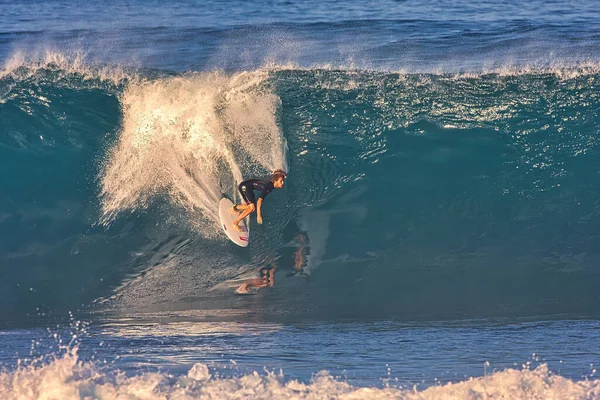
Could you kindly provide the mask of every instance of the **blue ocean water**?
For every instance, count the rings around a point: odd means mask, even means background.
[[[595,1],[471,2],[374,1],[369,3],[332,1],[122,2],[40,1],[0,2],[0,398],[99,398],[600,398],[596,369],[600,361],[599,175],[600,13]],[[234,198],[240,180],[268,174],[279,167],[290,172],[285,186],[265,199],[262,226],[250,219],[251,243],[245,250],[228,242],[219,225],[217,205],[223,193]],[[270,268],[270,286],[254,289],[263,267]],[[250,295],[239,295],[235,290],[250,283]]]

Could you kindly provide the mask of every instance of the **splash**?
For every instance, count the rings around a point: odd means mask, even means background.
[[[39,72],[48,71],[54,71],[53,80],[57,81],[76,75],[84,80],[104,82],[113,85],[119,85],[129,81],[139,80],[139,75],[132,69],[122,66],[92,62],[84,52],[66,53],[49,49],[45,49],[37,51],[18,51],[14,53],[5,61],[0,70],[0,79],[10,78],[16,81],[25,81],[35,77],[44,76]]]
[[[161,79],[130,85],[122,96],[123,124],[119,139],[106,158],[101,181],[103,223],[109,223],[122,211],[146,208],[156,195],[167,195],[171,202],[190,212],[198,209],[208,221],[219,222],[215,206],[223,193],[235,194],[234,186],[245,178],[246,173],[254,174],[287,167],[285,152],[286,144],[275,118],[280,99],[266,88],[267,72],[257,71],[250,73],[241,73],[231,76],[218,72],[204,73]]]
[[[19,366],[15,371],[0,373],[0,397],[7,400],[30,398],[71,400],[93,398],[105,400],[130,398],[157,399],[173,398],[202,399],[276,398],[281,399],[434,399],[495,399],[518,398],[539,399],[558,398],[585,399],[600,398],[600,380],[574,381],[551,373],[545,364],[533,370],[526,369],[520,370],[510,369],[482,377],[470,378],[465,381],[430,387],[421,391],[415,387],[409,388],[385,386],[381,388],[371,387],[358,387],[334,377],[326,371],[319,372],[308,383],[287,379],[282,372],[262,375],[257,372],[238,377],[222,378],[215,376],[206,365],[200,363],[194,364],[186,374],[178,377],[159,373],[145,373],[129,376],[119,371],[110,370],[95,363],[82,361],[78,358],[77,351],[74,349],[68,353],[42,366]]]

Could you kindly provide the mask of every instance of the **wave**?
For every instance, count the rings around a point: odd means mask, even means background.
[[[216,300],[212,287],[273,260],[279,265],[274,288],[267,290],[274,303],[259,308],[280,315],[403,318],[476,315],[597,314],[597,199],[599,109],[596,90],[600,76],[593,65],[456,74],[405,73],[354,69],[308,69],[278,66],[245,72],[202,72],[181,74],[107,67],[52,54],[37,63],[13,58],[0,75],[0,102],[6,135],[0,140],[3,195],[0,199],[0,229],[6,238],[0,250],[9,277],[1,283],[6,317],[58,313],[95,304],[115,309],[223,308],[238,302],[230,292]],[[236,181],[283,167],[291,173],[285,189],[267,199],[264,226],[253,225],[253,243],[248,253],[232,249],[218,227],[213,205],[223,192],[234,197]],[[302,279],[294,275],[297,259],[302,265]]]
[[[332,376],[326,371],[318,372],[307,384],[288,378],[282,373],[252,374],[230,378],[223,378],[203,364],[194,364],[185,375],[177,376],[161,373],[140,373],[127,375],[117,370],[112,370],[98,363],[81,361],[75,349],[43,365],[21,365],[14,371],[0,373],[0,394],[4,399],[35,398],[47,393],[60,393],[63,399],[82,399],[86,398],[113,399],[132,396],[150,399],[160,399],[174,397],[217,399],[260,398],[328,399],[332,398],[441,399],[449,398],[476,399],[483,397],[491,399],[518,398],[561,398],[584,399],[600,397],[600,379],[589,379],[582,381],[574,381],[552,373],[544,364],[532,370],[526,368],[522,370],[510,369],[455,383],[449,383],[420,390],[417,386],[405,388],[394,386],[393,382],[387,382],[383,388],[355,386]]]

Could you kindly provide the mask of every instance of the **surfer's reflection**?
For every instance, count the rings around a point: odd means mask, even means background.
[[[257,269],[258,276],[250,279],[241,284],[235,291],[239,294],[248,294],[261,289],[274,286],[275,282],[275,273],[278,268],[278,262],[284,268],[286,263],[282,263],[281,261],[289,258],[271,254],[265,261],[262,267]],[[293,271],[286,276],[305,275],[304,268],[306,267],[309,242],[307,234],[301,231],[294,236],[292,244],[287,246],[295,249],[292,257],[293,261]]]
[[[247,294],[252,292],[252,291],[267,287],[272,287],[274,284],[274,280],[275,272],[277,268],[271,265],[272,266],[268,266],[260,268],[259,271],[260,276],[256,278],[251,279],[243,283],[236,289],[236,293],[241,294]]]

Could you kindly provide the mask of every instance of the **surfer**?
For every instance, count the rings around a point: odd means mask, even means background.
[[[262,214],[261,212],[262,202],[267,195],[274,189],[283,187],[287,173],[282,170],[275,170],[269,180],[252,179],[241,182],[238,188],[242,197],[246,204],[233,205],[232,209],[233,211],[239,213],[238,218],[233,223],[233,227],[238,231],[242,231],[238,223],[256,210],[257,212],[257,222],[262,225]],[[257,202],[254,191],[259,191],[260,195]]]

